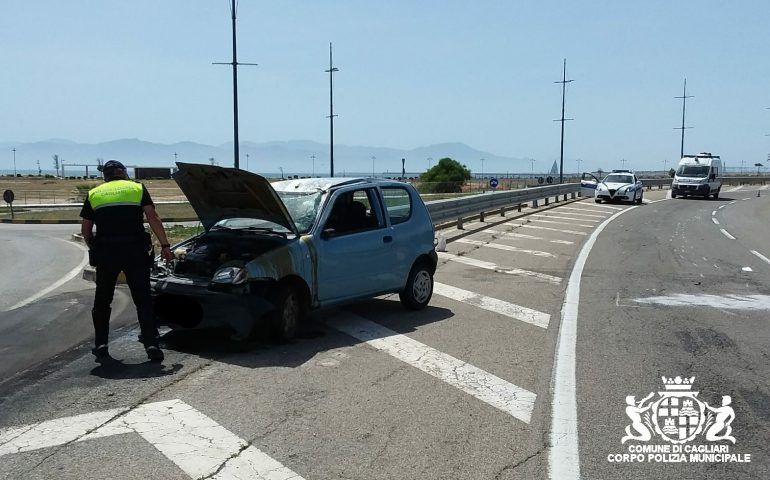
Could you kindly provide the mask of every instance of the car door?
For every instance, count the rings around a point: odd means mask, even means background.
[[[390,290],[395,282],[391,264],[393,239],[386,227],[384,216],[376,187],[350,188],[335,192],[330,199],[321,220],[321,232],[317,243],[318,257],[318,267],[317,282],[319,302],[324,305],[367,296]]]

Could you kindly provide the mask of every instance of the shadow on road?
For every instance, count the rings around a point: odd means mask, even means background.
[[[121,360],[110,358],[91,370],[90,374],[101,378],[114,380],[121,379],[137,379],[161,377],[175,374],[183,368],[183,364],[175,363],[170,366],[154,363],[148,361],[140,364],[131,364],[125,363]]]

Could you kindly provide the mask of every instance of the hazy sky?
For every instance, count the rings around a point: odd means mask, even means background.
[[[701,1],[592,1],[318,0],[240,0],[238,7],[238,61],[260,64],[239,70],[240,134],[242,142],[305,139],[328,143],[328,47],[334,42],[335,82],[335,143],[405,148],[457,141],[498,155],[535,158],[543,168],[559,157],[561,93],[562,60],[567,59],[567,77],[575,80],[567,89],[566,116],[576,119],[566,124],[565,163],[582,157],[585,168],[613,168],[624,157],[634,169],[657,168],[679,156],[681,111],[682,82],[686,76],[689,94],[685,151],[720,153],[729,165],[767,160],[770,144],[770,42],[770,5],[767,0]],[[27,142],[59,138],[91,143],[129,137],[166,144],[185,140],[218,145],[232,140],[232,80],[230,67],[210,64],[232,60],[229,0],[2,0],[0,7],[0,96],[0,142]]]

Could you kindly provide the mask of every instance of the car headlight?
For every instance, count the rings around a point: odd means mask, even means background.
[[[244,283],[248,277],[246,269],[238,267],[223,267],[215,272],[212,278],[212,282],[222,284],[227,284],[238,285]]]

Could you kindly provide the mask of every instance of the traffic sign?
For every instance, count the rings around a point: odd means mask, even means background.
[[[3,198],[6,203],[11,204],[14,200],[14,195],[13,191],[8,189],[9,190],[5,190],[3,194]]]
[[[495,188],[497,188],[498,184],[498,179],[494,177],[491,177],[489,181],[489,186],[494,189]]]

